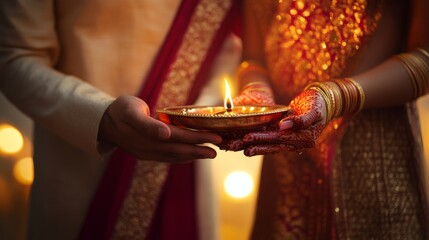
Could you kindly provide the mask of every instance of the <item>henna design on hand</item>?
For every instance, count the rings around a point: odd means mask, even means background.
[[[271,94],[264,92],[257,91],[251,90],[253,91],[244,91],[238,96],[233,99],[234,104],[239,105],[274,105],[275,103]]]
[[[260,83],[256,82],[255,83],[251,83],[245,86],[241,92],[239,96],[235,97],[233,100],[234,104],[239,105],[274,105],[275,103],[272,91],[270,87],[264,83]]]
[[[218,146],[222,149],[235,151],[244,150],[245,156],[251,156],[263,154],[270,154],[277,153],[281,151],[303,151],[304,149],[314,147],[317,139],[321,133],[325,125],[326,119],[326,107],[323,97],[317,92],[313,90],[305,90],[292,101],[290,105],[291,109],[290,115],[281,120],[279,124],[272,124],[263,128],[232,133],[228,136],[223,137],[223,143]],[[288,121],[292,122],[292,124],[283,124]],[[281,127],[287,125],[289,126],[284,129]]]

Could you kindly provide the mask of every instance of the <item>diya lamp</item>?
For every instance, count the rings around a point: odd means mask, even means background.
[[[170,107],[156,110],[158,111],[160,120],[166,123],[184,127],[190,129],[216,132],[222,136],[237,135],[235,133],[252,131],[276,123],[285,116],[289,110],[289,107],[281,105],[269,105],[265,106],[261,105],[242,105],[234,106],[231,95],[231,91],[227,80],[225,78],[226,92],[223,106],[199,106],[193,105]]]

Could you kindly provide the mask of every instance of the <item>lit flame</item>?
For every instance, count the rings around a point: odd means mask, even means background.
[[[226,88],[226,92],[224,100],[224,106],[227,111],[231,111],[232,110],[234,106],[233,107],[233,102],[232,100],[230,87],[228,83],[228,81],[226,78],[224,79]]]

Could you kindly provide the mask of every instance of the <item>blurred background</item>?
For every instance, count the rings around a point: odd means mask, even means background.
[[[25,233],[28,204],[29,191],[33,178],[32,145],[32,122],[9,103],[7,99],[0,93],[0,239],[20,240],[25,238]],[[259,179],[259,170],[261,163],[261,157],[246,158],[240,152],[236,153],[219,151],[216,162],[213,166],[213,174],[219,207],[219,233],[220,239],[248,239],[252,223]],[[426,161],[428,166],[429,152],[429,96],[418,100],[424,142]]]

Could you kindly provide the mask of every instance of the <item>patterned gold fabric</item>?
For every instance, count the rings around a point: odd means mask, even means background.
[[[428,224],[423,208],[424,204],[423,193],[419,192],[420,181],[415,157],[413,153],[413,141],[411,131],[408,123],[406,109],[402,107],[382,110],[373,110],[363,112],[350,122],[340,147],[337,152],[334,164],[334,208],[337,226],[338,239],[425,239],[425,230]]]
[[[344,119],[337,119],[327,126],[320,137],[316,148],[300,154],[284,153],[266,157],[265,161],[273,161],[279,188],[275,200],[274,224],[263,233],[255,225],[255,239],[424,239],[425,217],[423,211],[422,193],[418,189],[420,180],[416,174],[410,130],[405,111],[401,109],[376,110],[362,113],[351,122]],[[375,30],[381,17],[381,3],[377,1],[353,0],[282,0],[274,1],[254,0],[255,17],[262,19],[271,16],[272,21],[261,20],[259,28],[267,32],[265,42],[266,62],[278,95],[288,100],[301,91],[310,81],[324,81],[340,76],[348,64],[348,60],[355,56]],[[264,206],[260,206],[257,215],[261,215]],[[256,8],[268,4],[275,7]],[[256,224],[264,221],[256,219]],[[351,125],[346,130],[345,125]]]
[[[177,105],[184,105],[195,80],[198,71],[212,42],[214,36],[225,16],[232,4],[231,0],[222,0],[218,1],[202,0],[196,8],[196,9],[180,47],[177,56],[168,73],[167,78],[162,87],[158,102],[157,101],[156,108],[160,108]],[[138,161],[131,182],[131,186],[123,204],[114,232],[112,239],[145,239],[157,204],[160,193],[166,179],[169,167],[166,163]]]

